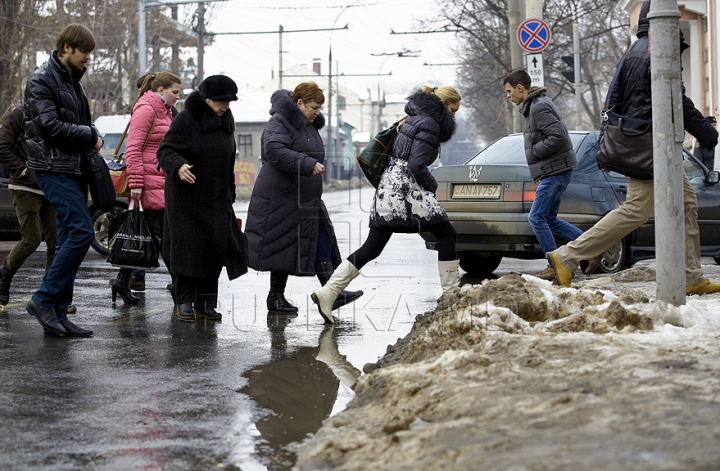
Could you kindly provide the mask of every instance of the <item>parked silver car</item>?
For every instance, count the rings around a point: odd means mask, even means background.
[[[436,167],[432,172],[438,182],[437,197],[444,206],[457,233],[457,247],[461,268],[474,276],[486,277],[497,268],[503,257],[526,259],[545,258],[542,250],[527,220],[537,186],[531,179],[525,156],[523,134],[512,134],[500,138],[478,153],[464,165]],[[605,173],[598,168],[596,159],[599,131],[571,131],[570,135],[575,147],[578,164],[560,205],[559,217],[584,230],[589,229],[606,214],[624,202],[627,190],[627,178],[615,172]],[[701,254],[706,257],[715,257],[716,262],[720,263],[720,189],[718,172],[708,170],[690,154],[685,152],[684,169],[696,191],[699,208],[698,220],[701,236]],[[617,243],[603,254],[597,272],[616,272],[641,260],[655,258],[654,221],[652,216],[648,222]],[[437,242],[430,233],[423,233],[427,248],[435,250]],[[558,239],[558,246],[566,242]]]

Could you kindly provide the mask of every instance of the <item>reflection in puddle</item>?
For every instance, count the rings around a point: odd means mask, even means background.
[[[273,360],[266,364],[257,366],[243,374],[250,382],[240,392],[247,394],[259,404],[270,410],[256,421],[256,426],[262,437],[256,444],[256,452],[262,462],[270,469],[288,469],[295,464],[296,456],[291,444],[301,441],[319,429],[323,420],[330,416],[337,398],[340,381],[350,388],[360,375],[360,371],[353,367],[338,351],[336,332],[332,327],[327,327],[320,335],[318,347],[306,347],[288,348],[285,336],[285,326],[291,321],[278,320],[277,316],[268,316],[268,325],[271,335]]]

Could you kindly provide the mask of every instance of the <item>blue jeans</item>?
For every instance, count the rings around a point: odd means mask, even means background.
[[[551,252],[557,249],[554,235],[566,241],[572,241],[584,233],[583,231],[565,221],[557,218],[561,198],[572,176],[572,171],[564,174],[547,177],[542,179],[536,191],[536,195],[529,214],[528,220],[539,242],[543,253]]]
[[[91,217],[87,205],[87,186],[80,176],[40,172],[36,172],[37,182],[48,200],[56,208],[57,226],[57,245],[53,263],[44,275],[39,289],[33,294],[32,299],[41,306],[55,309],[60,320],[67,319],[67,306],[72,303],[75,277],[93,239],[94,233]]]

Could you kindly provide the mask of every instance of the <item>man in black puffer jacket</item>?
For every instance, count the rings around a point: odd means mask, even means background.
[[[569,286],[580,260],[599,255],[647,221],[654,208],[654,181],[628,178],[627,198],[619,207],[609,213],[589,230],[572,242],[547,255],[559,283],[564,286]],[[610,107],[619,114],[647,120],[652,120],[652,111],[649,27],[647,16],[650,6],[650,0],[642,5],[637,32],[638,40],[630,46],[618,75],[609,103]],[[697,197],[687,177],[683,172],[684,188],[685,255],[686,289],[687,295],[720,292],[720,284],[711,282],[703,276],[700,257],[700,240],[697,219]],[[685,130],[697,138],[703,148],[712,149],[718,144],[718,134],[695,107],[691,100],[685,96],[683,87],[683,117]],[[680,33],[681,52],[688,47]]]
[[[27,134],[28,168],[35,171],[37,182],[46,197],[55,207],[57,215],[57,250],[52,264],[43,277],[40,287],[33,295],[27,306],[27,311],[41,323],[47,336],[89,337],[93,331],[78,327],[67,319],[68,307],[72,301],[75,276],[94,236],[93,226],[87,206],[87,183],[80,168],[86,167],[93,152],[99,152],[103,142],[98,131],[92,123],[89,105],[80,81],[96,44],[92,32],[82,25],[72,24],[63,29],[57,40],[57,48],[46,63],[34,71],[28,80],[25,92],[25,125]]]

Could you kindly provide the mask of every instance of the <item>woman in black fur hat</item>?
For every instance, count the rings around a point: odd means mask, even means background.
[[[175,314],[180,320],[192,322],[196,319],[221,320],[221,315],[217,310],[218,280],[222,267],[226,267],[228,277],[231,281],[247,272],[247,244],[237,222],[232,206],[235,199],[234,169],[236,148],[234,136],[235,122],[229,107],[231,101],[237,100],[237,87],[233,80],[225,76],[216,75],[208,77],[200,84],[199,89],[187,97],[184,110],[174,119],[159,148],[157,158],[166,173],[164,227],[162,254],[169,271],[174,277]]]
[[[370,213],[369,234],[364,244],[337,268],[328,283],[311,295],[325,321],[333,323],[331,312],[336,297],[359,273],[359,269],[380,255],[394,232],[413,233],[430,232],[438,239],[438,264],[443,293],[449,292],[459,285],[458,262],[455,250],[456,233],[450,222],[444,209],[436,197],[437,182],[427,168],[438,157],[441,143],[448,141],[456,131],[455,113],[460,107],[461,95],[451,86],[434,87],[424,86],[409,97],[405,109],[407,116],[394,141],[390,162],[382,176],[375,194]]]
[[[324,93],[315,82],[302,82],[291,92],[279,89],[271,97],[271,117],[261,136],[261,153],[262,165],[254,186],[248,209],[246,232],[249,250],[249,264],[254,270],[271,272],[270,289],[266,302],[269,312],[293,314],[299,310],[283,296],[289,275],[317,276],[321,284],[325,283],[342,260],[329,216],[322,199],[325,150],[319,131],[326,123],[320,109],[324,101]],[[362,291],[339,293],[334,309],[353,301],[362,295]]]

